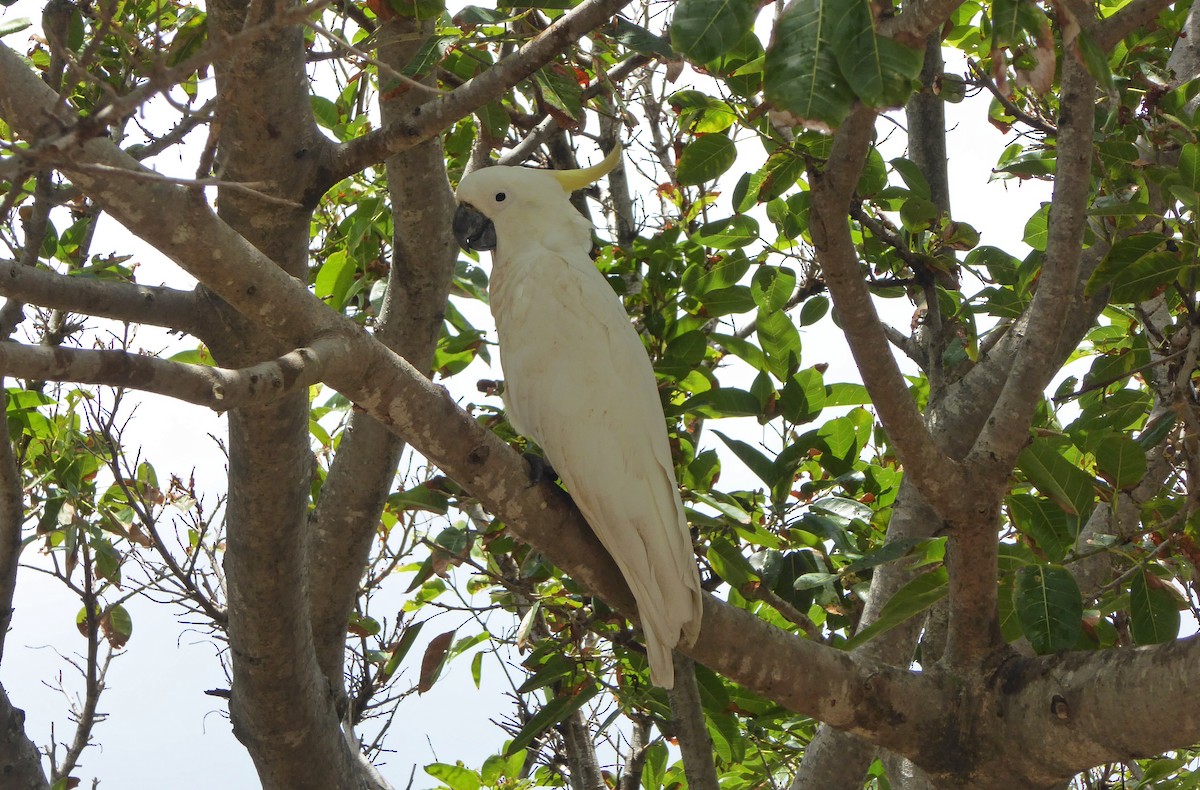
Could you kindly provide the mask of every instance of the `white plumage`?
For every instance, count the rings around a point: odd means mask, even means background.
[[[648,649],[652,681],[668,689],[674,684],[671,651],[681,638],[691,645],[700,631],[702,597],[688,527],[675,479],[661,405],[649,357],[616,296],[590,259],[591,225],[568,201],[571,190],[595,180],[619,161],[619,149],[597,167],[581,171],[549,171],[496,166],[469,174],[459,186],[455,231],[464,247],[494,250],[489,299],[498,331],[508,417],[514,428],[540,445],[590,526],[618,565],[635,596]]]

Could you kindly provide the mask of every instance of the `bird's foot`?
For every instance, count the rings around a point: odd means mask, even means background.
[[[544,480],[554,481],[558,476],[549,462],[542,456],[529,452],[524,452],[523,456],[529,468],[530,486],[536,486]]]

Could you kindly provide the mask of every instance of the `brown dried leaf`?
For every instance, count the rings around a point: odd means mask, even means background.
[[[422,694],[428,691],[439,677],[456,631],[452,630],[435,636],[429,643],[422,658],[418,687],[418,693]]]

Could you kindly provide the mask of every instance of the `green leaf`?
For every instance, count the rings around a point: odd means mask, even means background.
[[[1048,238],[1048,227],[1050,204],[1044,203],[1039,210],[1032,215],[1024,227],[1023,241],[1035,250],[1045,251]]]
[[[432,35],[423,42],[410,61],[401,72],[404,76],[416,78],[427,76],[442,61],[447,52],[453,44],[461,39],[461,34],[440,34]],[[393,90],[401,88],[401,82],[394,77],[386,80],[381,80],[385,90]]]
[[[779,410],[786,420],[793,423],[802,424],[814,420],[822,411],[826,403],[826,392],[822,374],[814,368],[807,368],[797,372],[787,382],[780,393]]]
[[[667,761],[669,756],[668,747],[665,740],[657,739],[647,749],[644,767],[642,772],[641,783],[642,790],[660,790],[664,785],[664,780]]]
[[[758,416],[761,410],[758,398],[744,390],[726,387],[718,387],[696,395],[686,401],[679,409],[683,412],[693,412],[709,418],[716,418]]]
[[[133,627],[131,615],[124,606],[118,604],[106,609],[100,620],[100,628],[105,638],[115,650],[125,646],[132,634]]]
[[[558,63],[552,63],[534,73],[534,81],[540,89],[542,98],[550,108],[577,122],[581,120],[583,115],[582,100],[582,89],[570,68]]]
[[[937,220],[941,213],[940,209],[932,202],[923,198],[914,197],[907,200],[901,205],[899,213],[901,222],[905,229],[911,232],[919,232],[930,228]]]
[[[832,46],[834,21],[830,11],[839,4],[834,0],[795,0],[782,14],[776,27],[774,41],[767,53],[764,65],[764,88],[767,101],[780,109],[793,113],[809,126],[824,129],[836,128],[848,114],[855,97],[840,69]]]
[[[916,554],[918,549],[922,549],[932,542],[944,541],[944,538],[908,538],[891,540],[878,548],[870,551],[842,568],[843,573],[857,573]]]
[[[724,581],[737,588],[758,578],[752,566],[736,545],[722,537],[716,537],[711,542],[706,555],[714,570]]]
[[[1173,640],[1178,636],[1181,620],[1178,603],[1175,597],[1158,578],[1139,568],[1132,579],[1130,589],[1130,631],[1135,643],[1143,645],[1164,643]]]
[[[1021,6],[1025,0],[994,0],[991,4],[993,42],[996,47],[1005,47],[1021,41],[1024,28],[1021,21]]]
[[[1123,434],[1116,434],[1103,437],[1094,450],[1099,473],[1117,489],[1128,489],[1139,483],[1146,474],[1147,468],[1145,454],[1140,445],[1130,436]]]
[[[529,745],[534,739],[548,728],[561,722],[580,708],[597,694],[598,689],[594,684],[586,686],[577,693],[553,697],[533,715],[521,730],[506,747],[504,755],[509,756]]]
[[[737,156],[736,147],[733,141],[724,135],[713,134],[696,138],[683,149],[678,162],[676,174],[677,183],[681,185],[698,185],[716,178],[728,170],[734,163]]]
[[[825,7],[834,9],[835,25],[833,39],[835,58],[842,74],[860,100],[873,107],[889,107],[902,105],[913,90],[913,81],[919,76],[923,62],[923,50],[911,49],[894,40],[877,35],[870,0],[841,0]]]
[[[827,314],[829,309],[829,298],[818,294],[810,297],[805,301],[800,311],[799,322],[800,326],[809,326],[817,322]]]
[[[790,148],[782,148],[771,153],[762,171],[762,179],[757,196],[758,202],[766,202],[779,197],[795,186],[799,178],[805,171],[807,164],[804,158],[798,155]]]
[[[766,355],[771,372],[780,380],[786,381],[799,365],[801,353],[801,338],[798,330],[785,311],[768,312],[760,309],[757,316],[756,333]]]
[[[732,50],[752,28],[758,5],[752,0],[679,0],[670,29],[671,43],[676,49],[694,62],[707,63]]]
[[[644,55],[670,60],[675,57],[675,53],[670,44],[667,40],[632,22],[619,14],[615,19],[615,30],[614,37],[617,42],[629,49]]]
[[[96,575],[120,587],[122,579],[121,568],[121,555],[108,540],[101,539],[91,541],[94,554]]]
[[[1049,500],[1029,494],[1014,494],[1005,500],[1011,522],[1021,533],[1030,538],[1049,560],[1060,563],[1075,542],[1078,523],[1077,519],[1069,516],[1062,508]]]
[[[1077,644],[1082,633],[1083,606],[1080,591],[1069,571],[1060,565],[1038,565],[1023,566],[1017,572],[1013,592],[1016,614],[1024,634],[1039,655],[1070,649]]]
[[[856,189],[856,194],[865,198],[874,197],[887,187],[887,169],[881,154],[873,147],[868,150]]]
[[[945,566],[940,566],[916,577],[902,586],[884,605],[877,620],[860,630],[844,643],[844,649],[852,650],[878,635],[887,631],[928,608],[945,596],[948,588],[948,576]]]
[[[1070,444],[1066,439],[1058,437],[1037,437],[1019,455],[1017,466],[1039,490],[1065,510],[1068,514],[1083,517],[1090,513],[1094,499],[1094,486],[1092,478],[1062,453],[1070,451]]]
[[[1175,281],[1183,272],[1196,267],[1196,263],[1173,252],[1161,251],[1146,254],[1126,266],[1106,268],[1103,263],[1093,275],[1087,286],[1089,293],[1106,280],[1112,287],[1108,300],[1113,303],[1137,303],[1151,298]]]
[[[478,790],[482,785],[481,777],[475,772],[465,767],[462,762],[452,765],[437,762],[425,766],[425,772],[453,790]]]
[[[908,159],[902,158],[894,158],[888,162],[901,177],[905,184],[915,197],[926,199],[931,199],[931,190],[925,177],[916,163]]]
[[[719,249],[733,249],[743,247],[759,238],[759,224],[750,216],[743,214],[707,223],[700,227],[692,236],[692,240],[704,246]]]
[[[701,300],[704,311],[704,315],[711,318],[731,314],[747,312],[755,308],[755,302],[751,290],[748,286],[736,285],[711,291],[702,295]]]
[[[317,297],[327,301],[332,308],[339,311],[345,306],[345,300],[349,289],[354,280],[357,268],[355,264],[346,254],[345,250],[337,250],[326,257],[317,274],[314,289]]]
[[[751,445],[745,442],[731,438],[716,430],[712,431],[723,441],[746,466],[768,486],[772,486],[778,473],[774,466],[773,460]]]
[[[1181,146],[1179,154],[1179,173],[1182,185],[1194,192],[1200,192],[1200,145],[1190,142]]]
[[[0,21],[0,37],[2,37],[19,32],[30,27],[33,23],[27,18],[20,17],[12,19]]]
[[[390,648],[389,657],[381,671],[381,675],[388,677],[394,675],[414,644],[426,622],[422,621],[413,624],[405,628],[399,641]]]
[[[753,277],[751,284],[751,293],[760,310],[767,312],[773,312],[782,310],[795,291],[797,279],[793,270],[789,268],[764,265],[758,268]]]
[[[708,134],[725,132],[737,119],[736,113],[726,102],[696,90],[680,90],[668,97],[668,103],[679,115],[680,128],[692,134]]]

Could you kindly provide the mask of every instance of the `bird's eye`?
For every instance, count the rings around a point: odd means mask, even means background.
[[[495,198],[496,202],[502,202],[506,200],[506,193],[502,192],[498,192],[500,193],[496,193]]]

